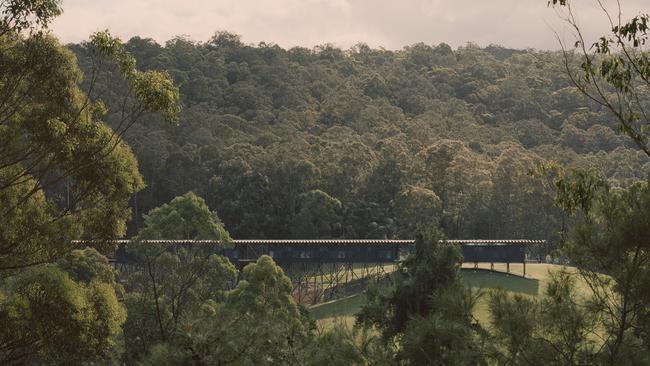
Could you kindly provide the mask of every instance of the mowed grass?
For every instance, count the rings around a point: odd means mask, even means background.
[[[310,310],[311,315],[316,319],[319,326],[327,329],[337,322],[340,322],[350,326],[354,325],[355,321],[355,315],[362,307],[366,300],[365,293],[362,293],[312,306]]]
[[[490,264],[479,264],[479,270],[473,270],[474,264],[464,264],[461,273],[462,280],[473,289],[481,290],[485,293],[479,300],[474,312],[477,319],[484,325],[488,325],[489,320],[487,290],[501,288],[512,293],[518,293],[528,296],[538,296],[542,295],[549,280],[549,272],[564,270],[575,272],[574,268],[550,264],[526,264],[526,277],[523,277],[523,264],[510,264],[511,274],[488,271]],[[354,325],[354,316],[361,308],[365,301],[365,294],[359,294],[317,305],[310,308],[311,313],[321,327],[327,328],[336,322],[341,322],[348,325]],[[506,265],[495,264],[493,269],[506,272]],[[579,289],[585,285],[578,281],[577,285]]]

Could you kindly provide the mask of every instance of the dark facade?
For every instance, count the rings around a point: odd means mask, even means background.
[[[222,254],[228,258],[234,263],[254,261],[262,255],[270,255],[278,264],[295,263],[391,263],[396,262],[413,247],[414,241],[393,239],[381,240],[371,240],[324,239],[326,240],[235,240],[225,249],[220,241],[210,240],[151,240],[147,243],[167,245],[171,248],[176,248],[184,246],[202,247],[206,250]],[[541,240],[448,240],[450,242],[461,246],[465,262],[476,263],[480,262],[495,263],[523,263],[526,258],[527,247],[531,245],[540,245],[546,242]],[[132,260],[123,248],[130,241],[120,240],[120,247],[115,256],[116,262],[128,262]]]
[[[517,244],[473,244],[463,244],[462,247],[464,262],[474,263],[478,263],[482,262],[487,263],[523,263],[526,258],[526,245],[521,243]]]
[[[346,244],[342,245],[332,244],[321,244],[317,245],[311,244],[249,244],[247,245],[236,245],[232,248],[223,250],[223,254],[230,259],[233,263],[240,260],[244,260],[255,259],[262,255],[268,255],[280,264],[292,262],[296,263],[307,262],[340,263],[389,263],[396,262],[399,258],[399,244]]]

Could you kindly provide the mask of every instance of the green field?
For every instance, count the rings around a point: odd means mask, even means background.
[[[475,271],[465,266],[461,274],[462,279],[472,288],[486,290],[502,288],[510,292],[523,294],[531,296],[538,296],[543,292],[547,282],[549,271],[557,271],[567,267],[549,264],[527,264],[526,277],[522,277],[523,271],[522,265],[511,265],[510,269],[513,274],[509,274],[482,270]],[[343,322],[349,325],[354,324],[354,315],[359,311],[365,300],[365,294],[359,294],[310,307],[310,312],[321,327],[329,327],[335,322]],[[489,322],[486,297],[482,297],[475,310],[475,314],[481,323]],[[505,265],[495,265],[495,269],[505,272]],[[482,269],[490,268],[488,264],[478,266]]]

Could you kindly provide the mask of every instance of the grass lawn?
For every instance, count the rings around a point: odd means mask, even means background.
[[[471,269],[473,265],[465,264],[461,273],[462,278],[471,288],[487,290],[501,288],[514,293],[519,293],[531,296],[538,296],[543,293],[547,283],[549,271],[557,271],[565,268],[570,271],[575,271],[574,269],[557,265],[547,264],[526,264],[526,278],[522,277],[524,267],[520,264],[511,264],[510,269],[513,274],[497,273],[484,270],[475,271]],[[349,325],[354,324],[354,315],[359,311],[365,300],[365,294],[356,295],[313,306],[309,310],[321,327],[329,327],[335,322],[343,322]],[[487,325],[489,318],[487,306],[487,299],[484,295],[479,301],[474,313],[481,323]],[[506,271],[506,265],[495,264],[495,270]],[[479,268],[486,269],[490,268],[489,264],[480,264]],[[583,286],[578,281],[578,287]]]
[[[355,319],[355,315],[361,308],[365,301],[365,294],[362,293],[316,305],[311,307],[310,311],[312,315],[317,321],[318,325],[325,328],[328,328],[336,322],[342,322],[350,326],[354,325]]]

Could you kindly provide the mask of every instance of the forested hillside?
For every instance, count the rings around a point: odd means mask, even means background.
[[[615,26],[592,46],[585,42],[568,0],[544,1],[552,8],[569,12],[565,21],[578,35],[571,54],[488,48],[414,45],[395,52],[358,45],[347,51],[328,46],[285,50],[270,44],[245,45],[237,35],[221,32],[203,44],[177,38],[163,46],[137,37],[125,43],[107,31],[96,32],[83,44],[62,46],[48,26],[62,11],[60,0],[0,0],[0,365],[567,365],[650,365],[650,113],[650,51],[647,47],[650,15],[639,15]],[[463,247],[445,238],[522,238],[552,239],[545,258],[568,265],[548,272],[543,284],[529,274],[520,280],[533,284],[537,296],[500,289],[473,289],[461,272]],[[415,238],[399,257],[376,245],[359,244],[341,251],[335,245],[289,246],[291,256],[278,255],[274,247],[231,247],[231,238]],[[303,302],[329,299],[342,286],[359,290],[368,284],[353,326],[319,327]],[[512,251],[500,244],[476,247],[491,255]],[[188,4],[186,18],[205,7]],[[102,11],[114,12],[117,5],[103,2]],[[206,246],[186,240],[216,240]],[[373,271],[367,258],[382,262]],[[129,29],[129,18],[118,29]]]
[[[625,136],[617,135],[611,115],[600,109],[570,85],[560,53],[514,50],[493,46],[482,48],[469,44],[454,50],[444,43],[434,47],[419,43],[396,52],[359,45],[346,51],[327,45],[312,49],[300,48],[284,49],[273,44],[245,45],[237,36],[223,31],[204,44],[178,38],[162,46],[148,39],[133,38],[125,45],[143,69],[168,70],[180,89],[183,108],[180,126],[171,126],[160,117],[148,116],[128,130],[125,139],[134,151],[147,186],[132,201],[135,215],[130,231],[142,226],[142,214],[190,190],[205,198],[234,238],[357,238],[412,237],[417,224],[437,220],[450,238],[553,238],[565,219],[539,178],[530,177],[526,172],[543,161],[557,161],[560,165],[600,169],[616,184],[626,185],[650,172],[648,160]],[[119,106],[125,92],[100,79],[95,87],[109,106]],[[92,66],[84,45],[70,45],[87,75]],[[115,112],[104,119],[115,129],[121,117]]]

